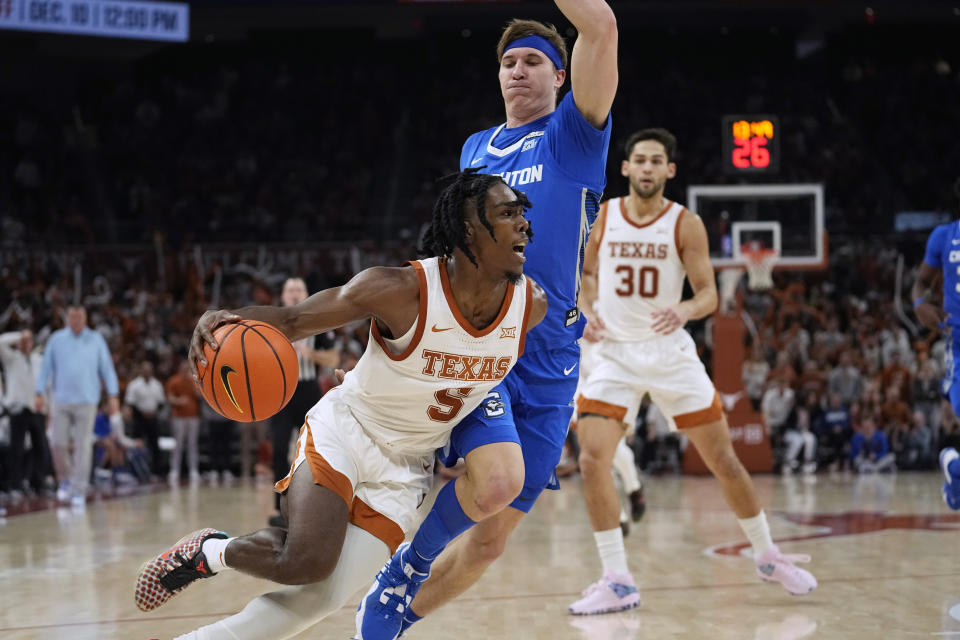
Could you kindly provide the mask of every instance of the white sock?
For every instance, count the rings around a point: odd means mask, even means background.
[[[201,549],[204,554],[211,569],[214,573],[218,573],[224,569],[230,568],[226,565],[225,557],[226,547],[234,538],[223,539],[219,538],[208,538],[202,545]]]
[[[628,574],[625,550],[622,532],[619,526],[613,529],[605,531],[594,532],[594,535],[597,547],[603,566],[604,572],[611,572],[619,574]]]
[[[774,546],[770,533],[765,513],[761,510],[759,514],[751,518],[742,519],[738,519],[738,522],[752,546],[754,557],[758,558]]]

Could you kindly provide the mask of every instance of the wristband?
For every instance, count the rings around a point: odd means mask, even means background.
[[[922,297],[915,299],[913,302],[913,308],[916,309],[922,304],[926,301]]]

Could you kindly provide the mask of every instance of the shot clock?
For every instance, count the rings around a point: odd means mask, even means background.
[[[773,115],[725,115],[722,120],[723,165],[726,172],[732,174],[757,173],[776,173],[779,169],[780,154],[779,143],[779,119]]]

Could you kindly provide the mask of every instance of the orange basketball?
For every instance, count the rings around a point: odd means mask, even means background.
[[[290,341],[275,327],[261,321],[243,320],[236,323],[225,324],[215,330],[213,335],[219,347],[215,352],[208,344],[204,344],[204,356],[208,364],[201,379],[202,394],[211,407],[226,418],[241,422],[249,422],[266,419],[276,414],[289,402],[296,388],[299,373],[297,356]]]

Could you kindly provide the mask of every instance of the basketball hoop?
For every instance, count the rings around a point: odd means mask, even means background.
[[[741,254],[744,258],[748,277],[748,287],[754,291],[763,291],[773,287],[772,272],[779,258],[779,252],[774,249],[765,248],[762,244],[751,242],[741,247]]]

